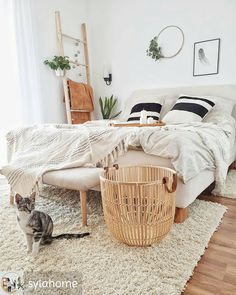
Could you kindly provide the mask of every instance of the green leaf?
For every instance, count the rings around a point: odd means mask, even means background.
[[[111,116],[113,110],[117,102],[117,98],[112,95],[110,96],[112,97],[104,97],[103,100],[100,96],[99,99],[99,103],[101,111],[103,118],[103,119],[107,119],[114,118],[120,114],[122,112],[119,112],[113,116]]]
[[[115,106],[117,102],[117,98],[115,98],[111,107],[112,110]]]
[[[103,119],[105,119],[104,116],[104,111],[102,98],[100,96],[99,101],[100,107]]]
[[[112,119],[113,119],[120,115],[122,112],[123,111],[120,111],[114,115],[109,118]]]
[[[65,70],[63,69],[70,70],[71,68],[69,60],[69,57],[67,56],[54,56],[54,57],[51,61],[47,60],[44,61],[44,64],[49,66],[51,69],[55,70],[61,68],[59,69]]]
[[[147,56],[149,56],[155,60],[156,62],[159,58],[160,59],[164,57],[162,53],[162,49],[159,45],[158,47],[157,36],[155,36],[150,42],[149,48],[146,51]]]

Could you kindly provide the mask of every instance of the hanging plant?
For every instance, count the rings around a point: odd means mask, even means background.
[[[149,56],[156,61],[162,58],[170,59],[178,55],[182,49],[184,45],[184,34],[183,30],[179,27],[175,25],[171,25],[164,27],[159,33],[159,34],[153,38],[150,42],[149,48],[146,51],[147,55]],[[158,40],[161,34],[162,34],[168,30],[170,29],[175,29],[179,35],[182,40],[181,41],[180,47],[173,53],[169,55],[163,54],[162,49],[158,44]]]
[[[163,53],[162,55],[162,50],[160,46],[158,46],[158,42],[157,41],[158,37],[156,35],[150,42],[149,48],[146,50],[147,56],[149,56],[156,61],[162,58],[164,58]]]

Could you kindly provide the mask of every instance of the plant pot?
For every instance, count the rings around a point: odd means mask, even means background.
[[[56,76],[61,77],[63,77],[65,74],[65,70],[59,69],[55,70],[55,72]]]

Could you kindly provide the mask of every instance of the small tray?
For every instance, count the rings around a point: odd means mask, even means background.
[[[150,124],[146,124],[134,123],[111,123],[110,126],[115,127],[152,127],[161,126],[165,126],[165,123],[161,121],[158,122]]]

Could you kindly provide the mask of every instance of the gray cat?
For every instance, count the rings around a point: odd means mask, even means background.
[[[68,239],[73,238],[82,238],[89,235],[88,232],[80,234],[63,234],[56,236],[52,236],[53,228],[53,222],[50,216],[46,213],[35,210],[35,197],[36,193],[32,193],[31,197],[26,197],[24,198],[18,194],[15,195],[15,200],[17,211],[17,220],[20,226],[26,237],[28,253],[32,253],[35,257],[38,254],[40,245],[50,244],[54,239],[60,239],[64,238]]]

